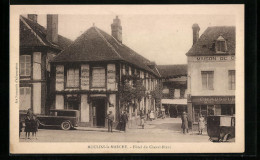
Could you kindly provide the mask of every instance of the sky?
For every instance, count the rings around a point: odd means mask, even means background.
[[[118,16],[121,21],[122,29],[122,40],[124,44],[151,61],[155,61],[157,65],[182,64],[187,64],[187,59],[186,54],[192,46],[192,24],[197,23],[200,27],[200,36],[209,26],[235,26],[235,17],[231,15],[190,15],[181,14],[151,15],[143,14],[135,15],[127,14],[119,15]],[[74,40],[92,26],[94,25],[111,35],[111,25],[116,15],[115,14],[107,15],[96,15],[98,14],[87,15],[79,14],[81,15],[58,14],[58,33],[72,40]],[[40,14],[38,16],[38,23],[46,27],[46,15]]]

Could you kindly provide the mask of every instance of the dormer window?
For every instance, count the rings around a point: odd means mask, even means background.
[[[216,51],[216,53],[226,53],[227,51],[227,49],[226,40],[221,36],[220,35],[216,41],[215,47]]]

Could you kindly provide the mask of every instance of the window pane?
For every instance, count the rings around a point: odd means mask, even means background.
[[[25,56],[20,56],[20,63],[25,63]]]
[[[30,75],[30,67],[29,69],[27,66],[25,75],[28,76]]]
[[[105,87],[105,69],[103,68],[93,68],[92,75],[92,86],[95,87]]]
[[[25,56],[26,60],[25,58],[26,62],[27,63],[31,63],[31,56],[29,55],[27,55]]]
[[[25,75],[25,63],[20,63],[20,73],[21,75]]]
[[[203,89],[207,89],[207,76],[206,72],[202,72],[202,87]]]
[[[214,77],[213,71],[210,71],[208,74],[208,89],[212,89],[211,90],[213,89]]]
[[[29,86],[27,89],[26,87],[26,94],[30,95],[31,93]]]
[[[67,70],[67,87],[78,87],[79,85],[79,69],[77,69],[71,68]]]
[[[231,90],[234,90],[235,88],[235,70],[229,70],[229,76],[228,74],[229,81],[228,79],[229,83],[228,81],[229,85],[229,89]]]

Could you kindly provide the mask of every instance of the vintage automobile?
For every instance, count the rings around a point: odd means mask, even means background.
[[[210,141],[215,142],[224,142],[231,141],[235,139],[235,117],[233,116],[219,115],[217,116],[208,116],[207,119],[207,128],[208,136],[210,137]]]
[[[41,128],[45,126],[60,126],[61,129],[65,130],[69,130],[75,127],[77,127],[79,120],[79,111],[77,110],[58,109],[57,109],[51,109],[50,111],[50,115],[37,115],[37,117],[39,121],[39,127]]]

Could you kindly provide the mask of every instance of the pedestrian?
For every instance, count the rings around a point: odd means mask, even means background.
[[[183,133],[185,134],[188,133],[188,118],[186,112],[183,112],[181,119],[182,119],[182,124],[181,128],[183,129]]]
[[[108,132],[112,132],[113,123],[114,119],[114,115],[113,115],[112,111],[109,111],[109,114],[107,115],[108,123]]]
[[[22,131],[23,125],[23,123],[20,117],[19,124],[19,139]]]
[[[165,117],[165,108],[163,106],[161,110],[162,114],[162,119],[166,118]]]
[[[150,113],[150,119],[151,121],[155,119],[154,113],[153,109]]]
[[[126,132],[126,124],[128,121],[128,117],[126,113],[126,111],[122,111],[122,113],[121,113],[119,122],[120,124],[120,131],[122,131]]]
[[[33,112],[31,108],[30,107],[27,111],[27,114],[30,118],[31,120],[33,116]]]
[[[32,128],[31,125],[31,120],[29,115],[26,115],[25,122],[25,130],[24,130],[26,134],[25,133],[25,138],[28,139],[30,139],[30,133],[32,129],[30,128]]]
[[[144,129],[144,127],[145,115],[143,109],[140,113],[140,116],[142,129]]]
[[[31,120],[31,124],[32,138],[37,139],[36,133],[38,132],[39,122],[35,115],[33,115],[33,118]]]
[[[200,135],[202,135],[203,130],[205,127],[205,120],[203,116],[201,115],[203,114],[200,114],[198,122],[199,134]]]

